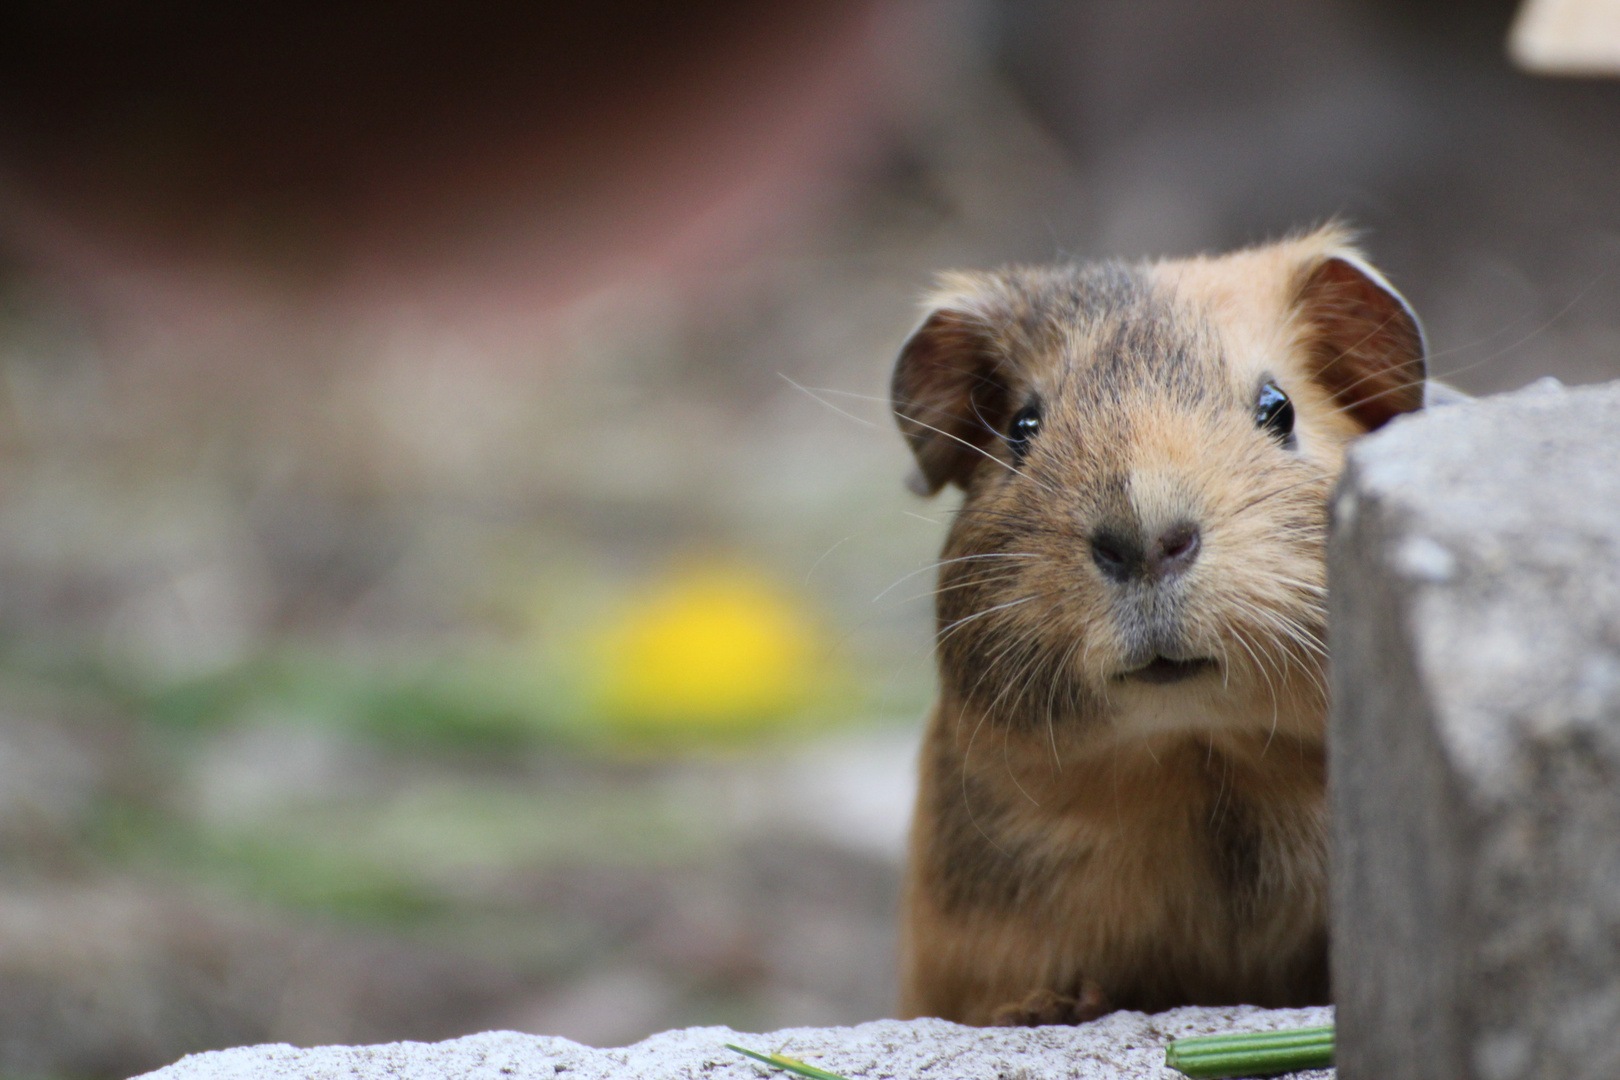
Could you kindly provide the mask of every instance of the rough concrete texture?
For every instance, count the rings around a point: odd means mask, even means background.
[[[780,1052],[851,1078],[939,1080],[1109,1080],[1181,1078],[1163,1065],[1163,1046],[1172,1039],[1197,1034],[1312,1026],[1333,1022],[1333,1009],[1266,1010],[1249,1007],[1193,1008],[1151,1015],[1123,1011],[1079,1027],[977,1029],[937,1020],[877,1021],[850,1028],[791,1029],[768,1034],[742,1034],[721,1026],[665,1032],[623,1049],[595,1049],[565,1039],[495,1031],[439,1043],[397,1043],[377,1046],[301,1048],[273,1045],[197,1054],[146,1076],[152,1080],[542,1080],[605,1080],[609,1078],[743,1080],[788,1075],[747,1060],[724,1047],[727,1041],[763,1052]],[[1330,1080],[1332,1069],[1292,1074],[1302,1080]]]
[[[1396,422],[1356,447],[1335,503],[1330,559],[1335,709],[1331,740],[1335,999],[1340,1009],[1338,1059],[1345,1080],[1417,1078],[1606,1078],[1620,1077],[1620,384],[1569,391],[1550,383]]]

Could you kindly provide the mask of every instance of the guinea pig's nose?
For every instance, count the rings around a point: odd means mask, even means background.
[[[1092,559],[1104,576],[1117,583],[1124,583],[1136,578],[1157,581],[1170,579],[1185,571],[1196,559],[1200,549],[1201,537],[1197,526],[1189,522],[1181,522],[1165,530],[1146,548],[1135,532],[1106,527],[1097,529],[1089,538]]]
[[[1201,545],[1201,535],[1196,525],[1189,522],[1181,522],[1164,531],[1150,549],[1146,559],[1146,573],[1153,578],[1164,579],[1176,576],[1190,567],[1197,558]]]
[[[1110,529],[1103,528],[1095,531],[1090,538],[1090,548],[1093,561],[1104,576],[1115,582],[1123,583],[1142,573],[1144,554],[1141,543],[1135,536]]]

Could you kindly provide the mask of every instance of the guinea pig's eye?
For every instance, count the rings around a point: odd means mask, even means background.
[[[1295,410],[1286,394],[1273,382],[1268,381],[1260,389],[1256,405],[1255,418],[1256,425],[1271,434],[1287,447],[1292,448],[1295,444],[1294,434]]]
[[[1031,442],[1039,430],[1041,419],[1039,405],[1031,404],[1023,408],[1013,416],[1008,429],[1007,442],[1016,460],[1021,462],[1027,453]]]

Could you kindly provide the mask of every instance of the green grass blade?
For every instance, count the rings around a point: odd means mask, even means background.
[[[808,1065],[796,1059],[779,1054],[761,1054],[733,1044],[723,1044],[729,1049],[766,1064],[815,1080],[847,1080],[840,1075]]]
[[[1195,1037],[1172,1041],[1166,1048],[1166,1065],[1195,1080],[1227,1080],[1231,1078],[1264,1077],[1283,1073],[1331,1066],[1334,1061],[1333,1027]]]
[[[1319,1027],[1243,1033],[1228,1033],[1204,1036],[1196,1036],[1175,1040],[1172,1045],[1189,1049],[1226,1044],[1261,1045],[1301,1045],[1309,1043],[1333,1040],[1335,1029],[1333,1024]]]

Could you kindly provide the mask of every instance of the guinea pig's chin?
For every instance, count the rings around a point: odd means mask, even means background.
[[[1234,702],[1221,692],[1221,678],[1217,675],[1212,678],[1202,678],[1167,687],[1130,680],[1117,685],[1109,697],[1109,728],[1116,738],[1126,738],[1165,735],[1196,735],[1217,732],[1246,732],[1256,730],[1257,714],[1250,703]],[[1271,722],[1268,710],[1259,730]]]

